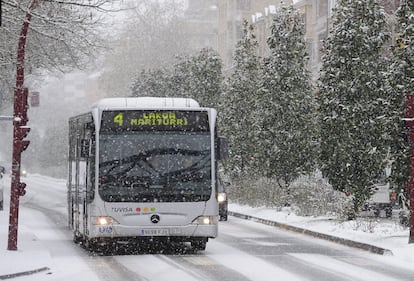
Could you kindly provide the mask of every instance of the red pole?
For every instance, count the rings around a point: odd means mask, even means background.
[[[408,137],[410,144],[410,169],[409,178],[408,182],[407,189],[410,199],[410,228],[409,243],[414,243],[414,94],[408,94],[406,97],[406,113],[405,111],[406,122],[408,129]]]
[[[409,205],[410,210],[409,211],[409,222],[410,230],[409,239],[409,243],[414,243],[414,128],[413,131],[409,132],[410,146],[410,172],[408,184],[407,188],[409,199],[410,204]]]
[[[39,0],[32,0],[28,7],[25,20],[22,25],[18,45],[16,70],[16,84],[14,92],[14,119],[13,123],[14,127],[13,138],[12,174],[11,181],[10,209],[9,218],[8,250],[17,250],[18,217],[19,211],[19,196],[23,195],[22,189],[24,185],[20,183],[20,174],[21,152],[27,147],[28,143],[21,140],[22,136],[21,126],[25,126],[27,122],[27,90],[23,89],[24,81],[24,63],[26,39],[28,29],[32,16],[30,12],[35,8]]]

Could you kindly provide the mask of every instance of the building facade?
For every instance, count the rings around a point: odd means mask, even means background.
[[[194,32],[199,34],[194,37],[207,35],[202,43],[217,50],[222,58],[225,70],[231,70],[233,63],[233,57],[235,48],[237,43],[242,37],[242,23],[244,18],[254,25],[257,38],[259,45],[259,56],[264,57],[270,53],[266,42],[269,35],[273,17],[279,7],[283,5],[294,5],[302,15],[305,26],[305,39],[307,43],[309,58],[309,67],[315,79],[321,64],[321,53],[323,41],[328,35],[332,22],[333,10],[338,0],[223,0],[189,0],[189,8],[188,15],[194,12],[193,21]],[[391,16],[400,5],[400,0],[385,0],[384,5],[385,11]],[[199,21],[197,25],[197,15],[207,15],[209,20]]]
[[[218,32],[217,34],[218,24],[217,0],[189,0],[187,3],[187,7],[185,12],[185,16],[187,24],[187,31],[188,35],[189,43],[192,49],[198,50],[205,47],[210,47],[218,51]]]

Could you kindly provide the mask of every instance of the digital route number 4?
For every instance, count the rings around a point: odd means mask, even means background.
[[[121,126],[123,125],[123,115],[122,113],[118,113],[114,118],[114,123],[118,123],[120,127]]]

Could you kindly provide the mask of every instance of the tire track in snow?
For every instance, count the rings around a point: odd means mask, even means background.
[[[142,281],[149,281],[149,280],[135,272],[130,270],[111,256],[100,256],[92,255],[86,250],[73,243],[72,240],[71,234],[67,227],[65,215],[48,208],[39,205],[35,203],[27,202],[23,206],[40,212],[44,215],[56,226],[55,230],[61,232],[66,239],[68,243],[72,243],[71,247],[76,255],[81,258],[84,263],[96,274],[101,281],[127,280]],[[66,240],[61,242],[65,243]]]

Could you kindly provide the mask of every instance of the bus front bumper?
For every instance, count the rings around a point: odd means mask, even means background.
[[[108,225],[100,226],[98,225],[91,227],[89,235],[88,234],[89,238],[93,238],[104,237],[113,238],[118,237],[120,238],[131,237],[198,237],[215,238],[218,234],[218,227],[217,222],[216,224],[200,225],[195,225],[193,224],[185,226],[138,226],[114,225]]]

